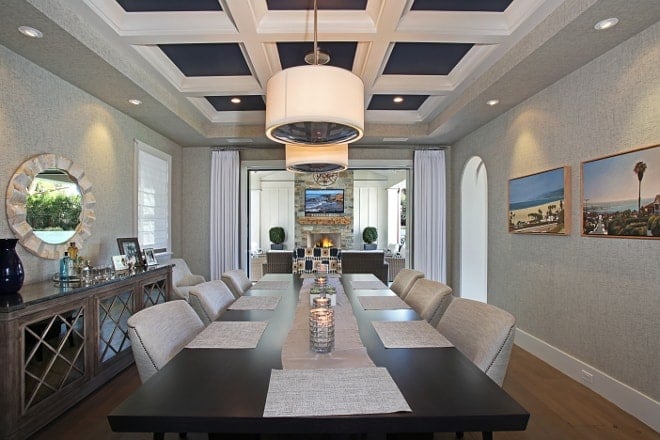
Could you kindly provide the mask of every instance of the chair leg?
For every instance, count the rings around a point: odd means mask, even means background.
[[[183,432],[179,433],[179,438],[187,438],[187,434],[186,432]]]
[[[160,432],[159,433],[155,432],[153,434],[153,440],[164,440],[164,433]]]
[[[493,438],[493,433],[490,431],[486,431],[482,432],[482,439],[485,440],[492,440]]]
[[[456,432],[456,438],[458,439],[462,439],[464,437],[464,433],[462,431],[460,432]]]

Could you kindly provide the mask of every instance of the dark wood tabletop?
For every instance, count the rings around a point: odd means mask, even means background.
[[[361,337],[370,357],[377,366],[387,368],[412,410],[408,413],[340,416],[262,418],[272,368],[281,369],[281,349],[289,331],[295,311],[302,280],[296,276],[289,291],[252,291],[247,294],[263,295],[282,294],[277,310],[226,311],[220,320],[268,320],[268,325],[256,349],[184,349],[107,417],[114,432],[198,432],[221,433],[356,433],[490,431],[525,430],[530,414],[455,348],[385,349],[370,321],[395,321],[420,319],[413,310],[363,310],[348,281],[361,276],[343,275],[342,280],[345,291],[353,306]]]

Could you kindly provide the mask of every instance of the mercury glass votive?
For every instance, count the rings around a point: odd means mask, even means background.
[[[316,308],[329,308],[331,305],[331,299],[322,294],[323,295],[314,298],[313,301],[313,307]]]
[[[314,308],[310,310],[310,319],[309,323],[310,327],[310,349],[315,352],[320,353],[329,353],[334,347],[334,311],[329,308]]]

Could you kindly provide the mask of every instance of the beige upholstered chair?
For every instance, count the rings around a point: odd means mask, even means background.
[[[190,287],[205,282],[204,276],[192,274],[184,259],[176,259],[170,259],[169,263],[174,264],[172,271],[172,299],[183,299],[187,301],[189,300],[189,293]]]
[[[404,301],[409,305],[424,319],[434,326],[436,326],[450,301],[452,289],[448,286],[440,282],[423,278],[416,281],[405,298]]]
[[[191,287],[189,292],[190,298],[189,302],[204,324],[206,326],[217,319],[236,299],[225,283],[220,280],[208,281],[210,282],[201,283]]]
[[[244,294],[246,291],[252,287],[252,283],[249,279],[244,271],[239,269],[235,269],[223,273],[221,277],[221,281],[223,281],[231,291],[236,299],[237,298]]]
[[[424,278],[424,273],[419,271],[403,268],[398,273],[390,287],[390,289],[396,293],[400,298],[405,299],[411,289],[417,280]]]
[[[128,333],[132,346],[133,353],[141,381],[144,382],[159,370],[171,359],[204,328],[203,323],[189,304],[181,299],[155,305],[139,311],[130,317],[127,322],[128,326]]]
[[[494,381],[501,386],[505,377],[513,342],[515,330],[515,318],[509,313],[492,305],[472,300],[460,298],[453,298],[439,322],[436,328],[466,356]]]

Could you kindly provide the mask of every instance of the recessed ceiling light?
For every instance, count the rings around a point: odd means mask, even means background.
[[[498,99],[491,99],[486,102],[486,104],[490,106],[494,106],[500,103]]]
[[[241,103],[241,99],[237,97],[233,97],[235,98],[231,98],[231,100],[230,100],[233,104],[237,104]]]
[[[613,27],[619,22],[618,18],[613,17],[611,18],[605,19],[600,21],[595,24],[594,28],[597,30],[603,30],[608,29]]]
[[[399,96],[397,96],[393,98],[393,102],[398,103],[400,103],[404,101],[403,97]]]
[[[130,99],[127,101],[131,104],[136,106],[141,105],[142,101],[138,99]]]
[[[42,32],[35,28],[28,26],[21,26],[17,29],[24,35],[33,38],[42,38],[43,36]]]

